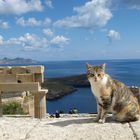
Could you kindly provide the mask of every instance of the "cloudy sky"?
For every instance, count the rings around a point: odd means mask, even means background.
[[[131,59],[140,58],[140,0],[0,0],[0,58],[7,57],[12,58],[19,57],[30,58],[38,60],[48,61],[53,60],[80,60],[109,59]]]

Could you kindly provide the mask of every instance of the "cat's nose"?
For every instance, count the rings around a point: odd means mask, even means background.
[[[97,82],[97,77],[94,78],[95,82]]]

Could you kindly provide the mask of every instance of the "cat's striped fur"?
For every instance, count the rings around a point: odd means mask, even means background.
[[[93,66],[89,64],[86,65],[87,69],[87,76],[89,81],[91,85],[91,89],[96,99],[97,103],[98,111],[98,115],[96,119],[96,121],[101,122],[105,122],[106,116],[107,113],[111,111],[114,116],[115,120],[119,121],[120,122],[124,122],[135,121],[139,119],[140,117],[140,106],[137,99],[133,94],[129,88],[124,84],[123,83],[113,79],[107,74],[105,72],[105,64],[98,66]]]

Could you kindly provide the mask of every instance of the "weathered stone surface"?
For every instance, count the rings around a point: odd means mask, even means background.
[[[0,139],[3,140],[24,140],[28,134],[39,122],[39,120],[28,118],[8,118],[2,117],[4,118],[0,118]]]
[[[13,82],[17,83],[30,82],[40,82],[40,83],[44,82],[44,66],[14,66],[12,67],[0,67],[0,83],[4,83]]]
[[[32,91],[36,92],[40,90],[40,86],[38,82],[35,82],[31,83],[3,83],[5,84],[1,83],[0,84],[0,90],[2,91],[9,92],[12,91],[10,92],[20,91],[18,92],[22,91],[20,92],[27,91]]]
[[[31,73],[43,73],[44,71],[44,66],[28,66],[27,69],[30,70]]]
[[[0,74],[10,74],[10,71],[11,67],[7,67],[9,66],[5,67],[0,67]]]
[[[22,74],[29,73],[28,69],[26,67],[22,66],[19,66],[15,67],[11,67],[10,71],[12,75],[13,74]]]
[[[34,102],[35,112],[34,117],[37,118],[44,118],[46,114],[46,93],[49,91],[45,90],[42,90],[42,91],[35,93],[34,98]]]
[[[45,117],[46,109],[46,92],[47,94],[48,90],[42,90],[41,87],[40,82],[41,84],[44,80],[44,66],[11,66],[7,67],[0,67],[0,92],[4,93],[7,92],[20,92],[27,91],[35,93],[34,96],[34,109],[33,111],[31,108],[32,112],[28,113],[33,115],[37,118],[41,118]],[[2,110],[1,93],[0,96],[0,118],[2,115]],[[29,109],[27,110],[30,110],[30,106],[31,107],[33,106],[29,104]]]
[[[21,83],[28,82],[35,82],[34,75],[32,74],[17,74],[16,77],[17,78],[17,82]]]
[[[35,82],[38,82],[43,83],[44,81],[44,75],[41,73],[35,73],[34,76]]]
[[[135,136],[136,140],[140,140],[140,121],[136,121],[138,122],[132,122],[130,123],[130,127],[132,130]]]
[[[80,116],[78,115],[74,117],[69,115],[56,119],[58,118],[46,118],[41,120],[30,118],[8,118],[6,117],[0,118],[0,138],[3,140],[32,140],[137,140],[134,136],[133,132],[128,123],[123,124],[109,121],[105,124],[101,124],[93,122],[93,117],[90,116],[92,115]],[[139,129],[139,123],[136,128]],[[139,122],[134,122],[135,125]]]
[[[15,74],[0,74],[0,83],[4,83],[13,82],[17,82],[17,79]]]

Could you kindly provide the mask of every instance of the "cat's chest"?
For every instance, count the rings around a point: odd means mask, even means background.
[[[98,100],[101,104],[102,101],[101,98],[101,86],[95,85],[91,85],[91,89],[93,94]]]
[[[96,98],[97,98],[100,103],[102,103],[102,99],[101,98],[102,92],[105,86],[106,86],[107,80],[108,79],[102,79],[104,80],[98,83],[95,83],[92,79],[88,81],[90,81],[90,83],[92,92]]]

